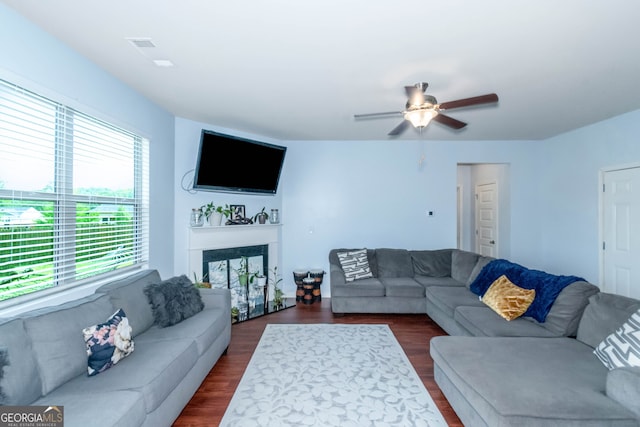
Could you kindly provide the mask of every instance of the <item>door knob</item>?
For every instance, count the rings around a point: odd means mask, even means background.
[[[492,244],[495,244],[495,240],[492,240],[488,243]]]

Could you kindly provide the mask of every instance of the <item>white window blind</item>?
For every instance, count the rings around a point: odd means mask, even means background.
[[[4,81],[0,80],[0,301],[44,289],[81,284],[89,278],[109,274],[118,269],[136,267],[148,261],[148,140]]]

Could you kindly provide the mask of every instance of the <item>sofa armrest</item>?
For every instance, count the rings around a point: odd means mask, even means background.
[[[617,368],[608,372],[606,382],[606,394],[611,398],[631,411],[640,419],[640,367],[626,367],[624,368]]]
[[[229,317],[230,319],[231,302],[230,291],[229,289],[217,288],[213,289],[205,288],[199,288],[201,296],[206,308],[217,308],[227,310],[229,313]]]
[[[342,285],[346,284],[346,278],[343,271],[342,267],[334,264],[330,264],[330,287],[338,285]]]

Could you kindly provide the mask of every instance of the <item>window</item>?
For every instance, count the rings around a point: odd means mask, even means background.
[[[49,288],[75,286],[99,275],[107,275],[118,269],[138,267],[148,260],[148,141],[141,137],[11,84],[0,79],[0,301]]]

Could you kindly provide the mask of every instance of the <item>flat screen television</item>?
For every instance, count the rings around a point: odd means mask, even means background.
[[[203,190],[240,193],[276,194],[286,152],[286,147],[219,133],[203,129],[201,135],[199,150],[196,164],[193,188]]]

